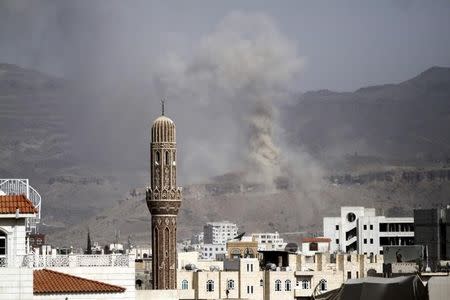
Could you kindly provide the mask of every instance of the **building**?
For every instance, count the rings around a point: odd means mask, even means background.
[[[201,257],[204,259],[219,259],[220,257],[224,257],[227,252],[226,245],[227,244],[203,244],[201,247]]]
[[[309,256],[315,255],[317,253],[326,253],[330,252],[330,245],[331,239],[322,237],[310,237],[308,238],[303,238],[302,242],[301,251],[302,254]]]
[[[226,249],[227,247],[227,257],[231,259],[247,258],[258,258],[258,242],[251,239],[245,239],[245,237],[241,240],[234,240],[227,242]]]
[[[146,194],[147,204],[152,216],[152,248],[153,288],[166,290],[171,289],[176,289],[177,277],[176,278],[177,248],[176,238],[177,220],[177,215],[182,201],[181,188],[177,186],[176,177],[176,132],[175,123],[169,118],[164,115],[164,107],[163,105],[162,115],[155,120],[152,126],[151,135],[150,156],[151,182]]]
[[[382,273],[383,256],[376,255],[369,257],[365,255],[350,254],[340,254],[318,253],[312,256],[301,255],[280,251],[264,251],[262,260],[255,258],[226,259],[223,263],[223,268],[197,268],[191,266],[201,263],[196,256],[191,254],[192,264],[187,253],[181,259],[188,268],[181,268],[178,272],[178,299],[259,299],[271,300],[296,299],[310,299],[316,287],[321,293],[338,288],[348,279],[365,277],[370,273]],[[215,262],[208,261],[211,266]]]
[[[280,233],[277,232],[273,233],[252,233],[252,239],[258,242],[258,250],[283,250],[287,244],[287,243],[284,242],[283,238],[280,238],[279,234]]]
[[[235,238],[238,234],[238,228],[236,224],[226,221],[221,222],[213,222],[207,223],[204,227],[204,233],[203,240],[204,244],[225,245],[228,240]]]
[[[25,195],[0,195],[0,299],[128,299],[135,299],[134,257],[127,255],[58,255],[56,251],[31,252],[26,235],[28,224],[27,220],[35,218],[37,209]]]
[[[417,245],[422,245],[426,247],[428,256],[428,266],[434,271],[438,269],[441,261],[450,260],[450,208],[448,205],[447,208],[415,209],[414,212],[414,226],[415,230],[414,243]]]
[[[411,217],[393,217],[377,216],[374,208],[354,207],[341,207],[341,213],[339,217],[324,217],[323,223],[324,236],[331,239],[330,247],[330,251],[334,252],[338,251],[348,253],[355,251],[360,254],[382,254],[382,246],[395,245],[410,245],[414,244],[414,219]]]

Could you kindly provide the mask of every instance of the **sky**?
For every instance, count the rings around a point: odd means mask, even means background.
[[[302,91],[317,89],[344,90],[353,90],[369,85],[397,82],[405,80],[434,65],[450,66],[450,1],[441,0],[422,1],[416,0],[347,1],[143,1],[9,1],[1,0],[0,5],[0,61],[13,63],[66,77],[84,77],[86,72],[91,73],[98,69],[102,70],[109,64],[120,61],[131,69],[136,62],[147,63],[153,60],[156,54],[176,49],[189,53],[196,43],[225,17],[233,12],[260,13],[267,15],[286,36],[298,45],[299,53],[306,58],[306,66],[300,75],[297,88]]]
[[[280,130],[276,106],[301,92],[322,89],[350,91],[366,86],[404,81],[433,66],[450,66],[450,2],[445,0],[313,1],[129,1],[107,0],[50,1],[0,0],[0,62],[15,64],[67,79],[97,96],[79,105],[88,105],[87,111],[94,111],[80,122],[86,137],[77,150],[85,157],[93,157],[126,164],[148,171],[148,140],[150,123],[160,114],[160,98],[167,98],[166,112],[177,122],[181,159],[180,168],[185,182],[251,166],[259,174],[270,176],[280,171],[279,159],[282,153],[289,153],[300,168],[308,169],[309,156],[298,149],[286,149],[276,133]]]

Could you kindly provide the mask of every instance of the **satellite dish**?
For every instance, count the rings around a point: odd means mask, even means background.
[[[297,252],[298,250],[298,244],[296,243],[288,243],[285,247],[285,251],[290,252]]]

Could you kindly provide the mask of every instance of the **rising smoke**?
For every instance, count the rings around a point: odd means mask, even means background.
[[[159,96],[175,99],[186,99],[194,105],[213,107],[220,107],[231,123],[230,128],[236,131],[237,139],[228,141],[237,147],[238,160],[242,163],[235,167],[246,170],[247,179],[271,185],[288,163],[281,156],[280,141],[276,139],[278,107],[280,103],[290,97],[297,77],[304,65],[304,58],[299,55],[296,45],[280,32],[274,23],[268,16],[261,14],[246,14],[237,12],[225,17],[213,32],[202,38],[199,44],[190,56],[185,57],[173,53],[162,59],[155,77],[155,86]],[[202,161],[202,151],[194,161]],[[214,115],[209,121],[215,123]]]

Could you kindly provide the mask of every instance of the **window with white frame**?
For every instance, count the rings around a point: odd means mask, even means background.
[[[6,233],[0,230],[0,257],[2,257],[6,256],[7,244],[6,246],[7,237]]]
[[[212,280],[208,280],[206,283],[206,291],[209,292],[213,292],[214,290],[214,281]]]
[[[303,281],[302,279],[301,286],[302,284],[302,289],[310,289],[310,281],[306,279],[304,279]]]
[[[289,280],[285,280],[285,291],[291,291],[291,280],[287,279]]]
[[[319,283],[319,287],[320,291],[327,291],[327,281],[325,279],[321,279]]]
[[[276,280],[275,283],[275,291],[281,291],[281,280]]]
[[[188,288],[188,281],[186,280],[182,280],[181,287],[182,290],[187,290]]]
[[[227,281],[227,289],[229,290],[233,290],[235,287],[235,281],[232,279],[231,279]]]

